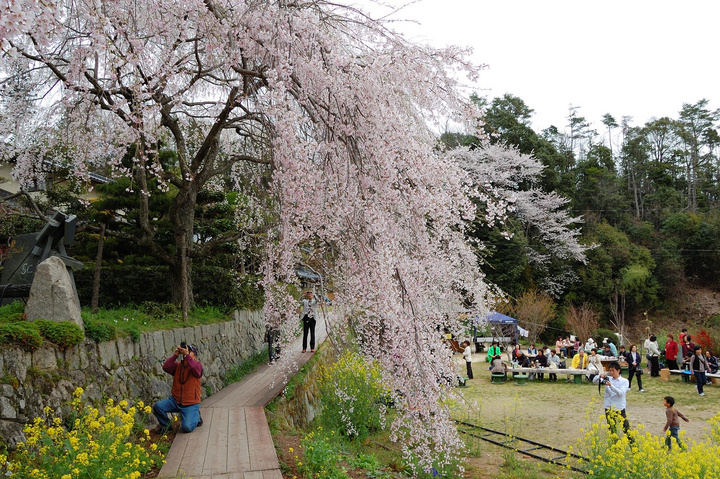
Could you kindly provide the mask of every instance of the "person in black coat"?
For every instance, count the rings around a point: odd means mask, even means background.
[[[535,359],[536,365],[539,368],[547,368],[548,366],[548,361],[547,357],[543,354],[538,354]],[[538,373],[537,376],[538,380],[543,380],[544,378],[544,373]]]
[[[629,389],[632,384],[633,376],[636,376],[639,390],[639,392],[645,392],[642,387],[642,383],[641,374],[642,376],[641,361],[642,357],[637,351],[637,346],[633,344],[630,348],[630,352],[625,353],[625,359],[628,365],[629,379]]]
[[[718,371],[719,367],[718,358],[714,356],[710,350],[706,350],[705,352],[706,358],[708,365],[708,372],[712,374],[716,374]]]

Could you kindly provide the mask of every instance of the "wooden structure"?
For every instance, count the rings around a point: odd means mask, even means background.
[[[223,389],[203,401],[200,409],[204,424],[189,434],[178,433],[166,457],[166,461],[159,474],[158,478],[227,479],[282,479],[279,463],[263,407],[278,396],[287,383],[287,379],[277,365],[266,364],[246,378]],[[303,353],[298,339],[282,352],[291,355],[299,367],[310,359],[312,353]],[[320,344],[326,336],[325,322],[320,319],[317,323],[316,335]]]

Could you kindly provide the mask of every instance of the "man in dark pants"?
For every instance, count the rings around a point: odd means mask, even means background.
[[[605,386],[604,399],[604,403],[606,419],[612,432],[617,434],[616,426],[622,416],[622,424],[623,430],[630,442],[634,442],[632,438],[629,434],[629,424],[626,414],[626,395],[629,389],[629,381],[620,375],[621,370],[620,365],[616,362],[612,362],[608,367],[608,373],[603,373],[594,377],[592,381],[596,384],[602,384]]]
[[[172,428],[168,414],[179,412],[181,416],[181,430],[187,433],[191,432],[197,427],[202,426],[203,422],[199,410],[201,399],[201,379],[203,368],[202,363],[197,359],[198,349],[192,345],[185,346],[181,344],[175,349],[174,354],[167,359],[163,365],[163,370],[174,377],[170,397],[157,402],[153,405],[152,410],[160,425],[153,431],[163,435]],[[182,356],[181,360],[177,362],[178,356]]]
[[[317,305],[317,300],[313,298],[313,294],[312,291],[306,291],[305,297],[302,301],[302,307],[301,316],[303,324],[303,337],[302,352],[305,353],[307,349],[308,331],[310,334],[310,346],[311,352],[315,352],[315,327],[316,323],[315,314],[315,309]]]

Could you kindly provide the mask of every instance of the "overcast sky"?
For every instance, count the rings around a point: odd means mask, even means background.
[[[395,17],[418,20],[422,25],[398,24],[397,28],[411,39],[439,46],[451,44],[473,47],[475,62],[489,64],[478,85],[490,97],[510,93],[523,99],[535,112],[532,121],[537,132],[553,124],[562,130],[566,124],[569,105],[580,106],[579,114],[587,118],[600,133],[604,127],[599,123],[603,114],[611,113],[619,123],[622,116],[633,116],[632,125],[643,125],[650,117],[676,116],[683,103],[694,103],[703,98],[710,100],[710,109],[720,108],[720,1],[574,0],[423,0],[406,8]]]

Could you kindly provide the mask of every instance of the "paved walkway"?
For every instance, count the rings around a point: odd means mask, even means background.
[[[286,384],[279,368],[274,365],[265,364],[254,373],[214,394],[201,403],[201,413],[204,422],[203,426],[188,434],[178,433],[166,457],[166,461],[159,474],[158,478],[213,479],[282,479],[279,463],[265,414],[264,407],[282,391]],[[310,359],[311,353],[301,353],[301,339],[297,339],[282,353],[292,355],[299,367]],[[326,337],[325,321],[319,320],[316,326],[316,338],[319,345]]]

